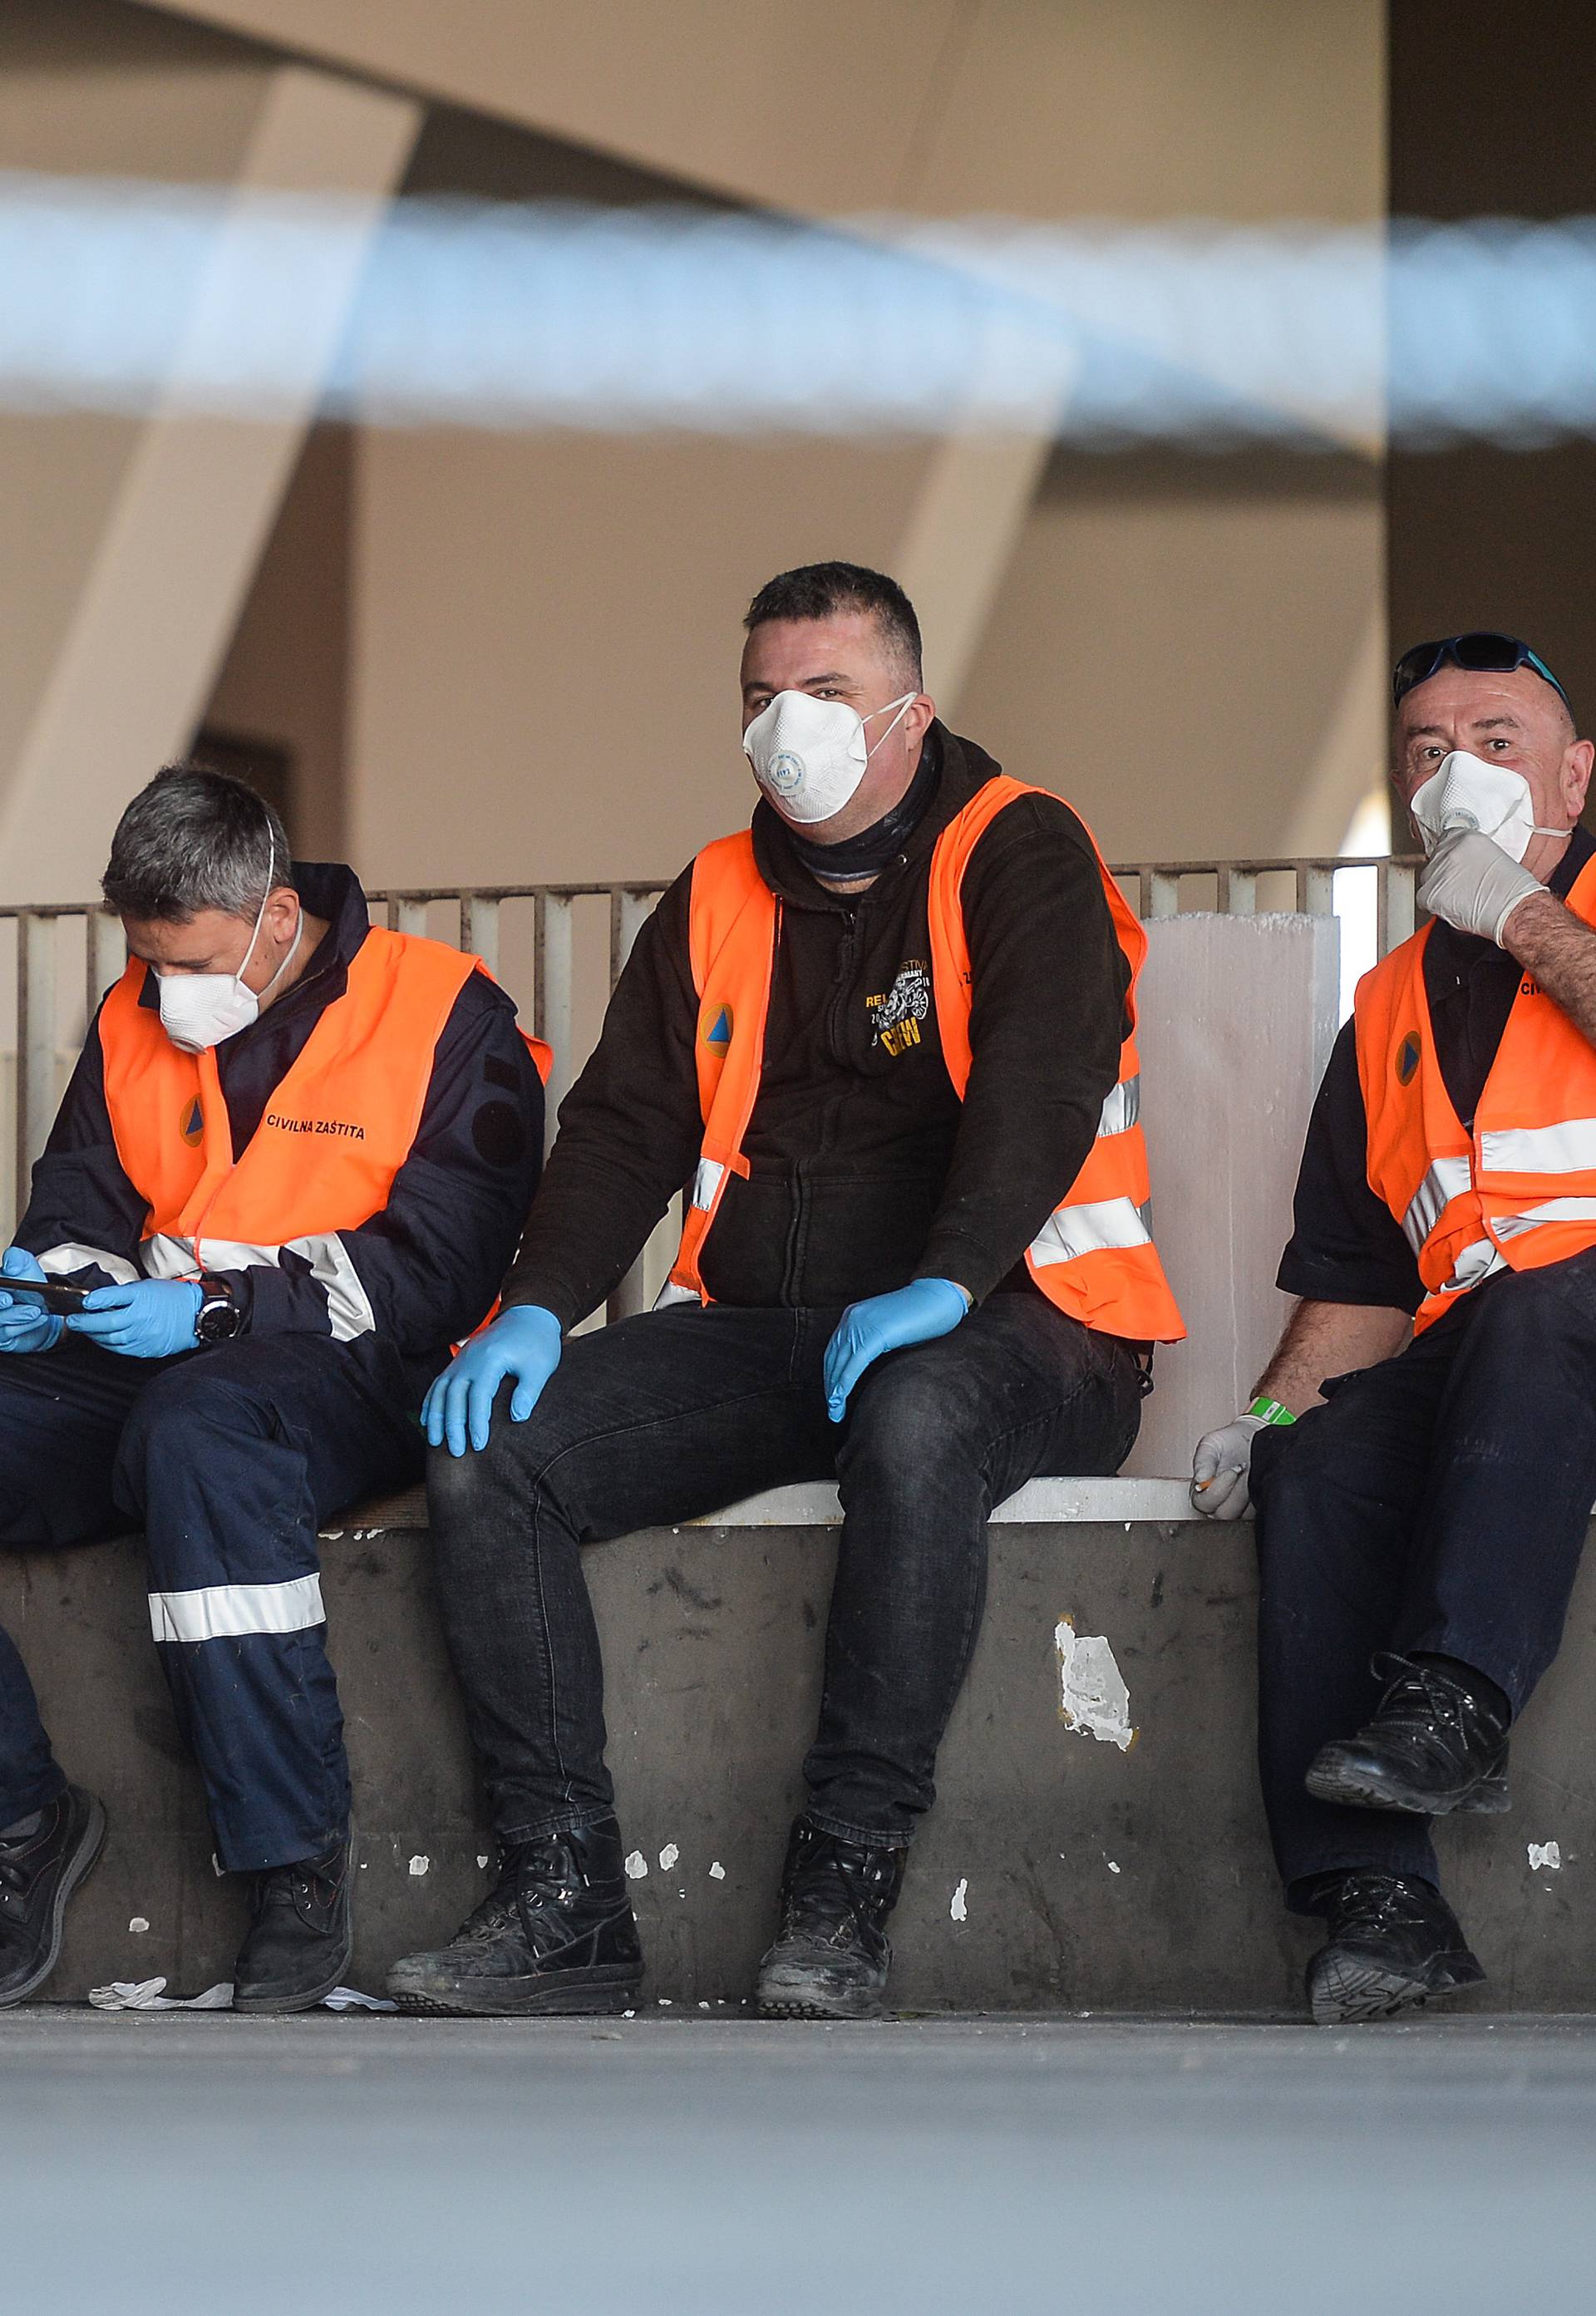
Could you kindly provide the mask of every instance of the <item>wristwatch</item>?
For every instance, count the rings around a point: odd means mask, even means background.
[[[217,1344],[232,1340],[240,1331],[244,1316],[230,1284],[223,1278],[202,1273],[198,1282],[201,1287],[202,1301],[195,1321],[195,1341],[201,1346]]]

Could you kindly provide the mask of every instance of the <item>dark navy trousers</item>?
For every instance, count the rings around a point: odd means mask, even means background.
[[[1255,1439],[1252,1476],[1260,1567],[1260,1763],[1266,1811],[1288,1902],[1310,1911],[1315,1879],[1333,1870],[1372,1869],[1438,1880],[1428,1819],[1409,1813],[1330,1806],[1308,1796],[1303,1777],[1323,1742],[1352,1734],[1370,1717],[1383,1688],[1382,1652],[1431,1653],[1458,1659],[1487,1676],[1519,1714],[1557,1651],[1596,1494],[1596,1249],[1552,1266],[1493,1277],[1396,1358],[1326,1384],[1327,1401],[1293,1426],[1266,1429]]]
[[[151,1624],[181,1730],[201,1768],[222,1868],[255,1871],[325,1851],[346,1831],[351,1801],[341,1714],[326,1646],[317,1538],[320,1522],[364,1494],[412,1483],[423,1469],[422,1438],[412,1412],[425,1383],[373,1338],[345,1344],[304,1333],[246,1339],[154,1363],[67,1341],[48,1354],[0,1356],[0,1547],[37,1552],[145,1530]],[[20,1652],[0,1629],[0,1827],[46,1804],[64,1786]]]

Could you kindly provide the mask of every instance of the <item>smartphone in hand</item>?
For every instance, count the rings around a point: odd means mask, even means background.
[[[92,1289],[50,1279],[41,1280],[5,1278],[0,1279],[0,1291],[9,1296],[13,1302],[34,1305],[54,1314],[65,1316],[82,1310]]]

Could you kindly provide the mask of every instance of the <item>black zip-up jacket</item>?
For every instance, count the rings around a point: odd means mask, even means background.
[[[298,1332],[385,1341],[430,1379],[451,1343],[469,1330],[490,1305],[538,1181],[542,1144],[543,1091],[506,992],[479,972],[463,985],[435,1047],[421,1124],[382,1213],[335,1235],[341,1250],[329,1271],[284,1247],[277,1261],[227,1271],[244,1312],[243,1330],[257,1334]],[[15,1243],[49,1261],[51,1274],[92,1285],[137,1278],[147,1205],[122,1168],[111,1127],[96,1015],[40,1162]],[[215,1048],[236,1156],[248,1146],[273,1093],[328,1005],[346,989],[348,966],[370,928],[365,896],[352,871],[340,865],[294,864],[291,879],[307,909],[330,927],[299,978],[252,1024]],[[148,973],[140,1002],[158,1008],[156,975]]]
[[[862,895],[829,895],[801,866],[780,818],[762,800],[752,819],[757,866],[783,904],[759,1094],[745,1145],[751,1176],[729,1180],[701,1260],[711,1297],[738,1305],[836,1305],[896,1288],[917,1276],[948,1277],[979,1300],[1002,1283],[1028,1287],[1022,1255],[1083,1165],[1118,1073],[1128,975],[1088,838],[1071,808],[1055,797],[1031,794],[1007,806],[976,843],[962,890],[972,964],[972,1073],[961,1104],[943,1063],[932,990],[927,883],[939,833],[1000,768],[978,748],[933,723],[925,741],[941,770],[929,803],[897,859]],[[604,1299],[695,1166],[702,1135],[693,1052],[698,1014],[688,947],[691,868],[676,879],[641,932],[610,1004],[599,1046],[560,1109],[560,1131],[504,1294],[507,1302],[542,1304],[569,1326]]]

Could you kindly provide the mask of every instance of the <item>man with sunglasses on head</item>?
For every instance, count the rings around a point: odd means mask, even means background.
[[[1228,1519],[1255,1502],[1260,1566],[1260,1769],[1276,1856],[1292,1911],[1324,1917],[1329,1935],[1307,1969],[1307,1996],[1321,2024],[1381,2016],[1485,1978],[1440,1887],[1431,1819],[1508,1808],[1509,1730],[1556,1654],[1596,1491],[1596,842],[1577,824],[1596,756],[1545,660],[1514,637],[1478,631],[1413,647],[1395,668],[1394,776],[1429,858],[1418,895],[1432,920],[1362,978],[1312,1114],[1279,1286],[1301,1298],[1247,1412],[1199,1443],[1191,1494],[1199,1510]]]

